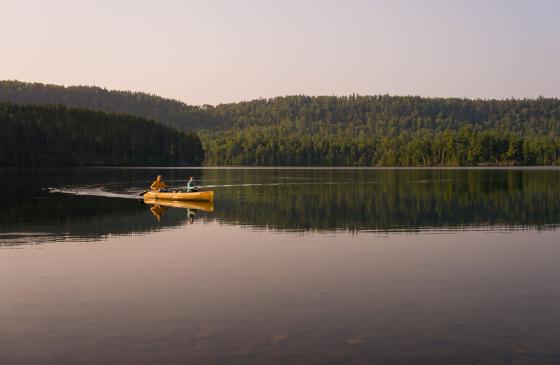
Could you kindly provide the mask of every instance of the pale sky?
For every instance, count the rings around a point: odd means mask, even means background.
[[[411,0],[407,1],[325,0],[238,0],[158,1],[126,0],[0,0],[0,78],[67,85],[95,85],[112,89],[142,91],[180,100],[190,104],[212,104],[294,94],[320,95],[379,94],[483,98],[560,97],[560,0],[492,0]]]

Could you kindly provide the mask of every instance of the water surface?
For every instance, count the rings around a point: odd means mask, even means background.
[[[0,218],[0,363],[26,364],[198,363],[205,364],[318,364],[360,363],[398,364],[418,363],[451,364],[555,364],[560,362],[560,288],[560,234],[560,169],[126,169],[16,170],[1,171],[7,212]],[[172,186],[181,187],[186,177],[193,174],[202,186],[216,191],[216,203],[211,207],[156,207],[145,204],[138,195],[159,172]]]

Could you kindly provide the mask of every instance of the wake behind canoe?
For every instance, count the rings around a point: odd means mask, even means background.
[[[144,194],[144,199],[160,199],[180,201],[206,201],[210,202],[214,200],[214,191],[185,192],[158,192],[150,191]]]

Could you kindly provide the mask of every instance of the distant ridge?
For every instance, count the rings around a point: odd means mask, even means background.
[[[3,80],[0,84],[0,101],[8,101],[21,104],[57,104],[72,108],[85,108],[99,111],[128,114],[160,122],[184,130],[191,130],[199,127],[202,122],[202,108],[188,105],[180,101],[169,99],[146,93],[138,92],[110,90],[95,86],[64,86],[48,84]]]
[[[287,96],[211,106],[191,106],[181,102],[144,93],[108,90],[96,87],[82,86],[66,87],[14,81],[0,81],[0,99],[25,104],[59,104],[109,112],[125,113],[157,121],[184,131],[197,131],[206,149],[206,164],[256,165],[423,166],[527,165],[560,163],[560,100],[555,98],[488,100],[477,100],[453,98],[427,98],[412,96],[369,96],[353,95],[341,97],[331,96]]]

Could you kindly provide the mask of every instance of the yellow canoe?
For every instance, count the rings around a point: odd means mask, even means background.
[[[210,202],[214,200],[214,191],[185,192],[156,192],[150,191],[144,194],[144,199],[161,199],[179,201],[203,201]]]
[[[200,210],[206,212],[213,212],[214,208],[213,202],[207,201],[174,201],[170,200],[160,199],[146,198],[145,196],[144,201],[145,204],[154,205],[158,205],[168,207],[178,208],[193,209]]]

